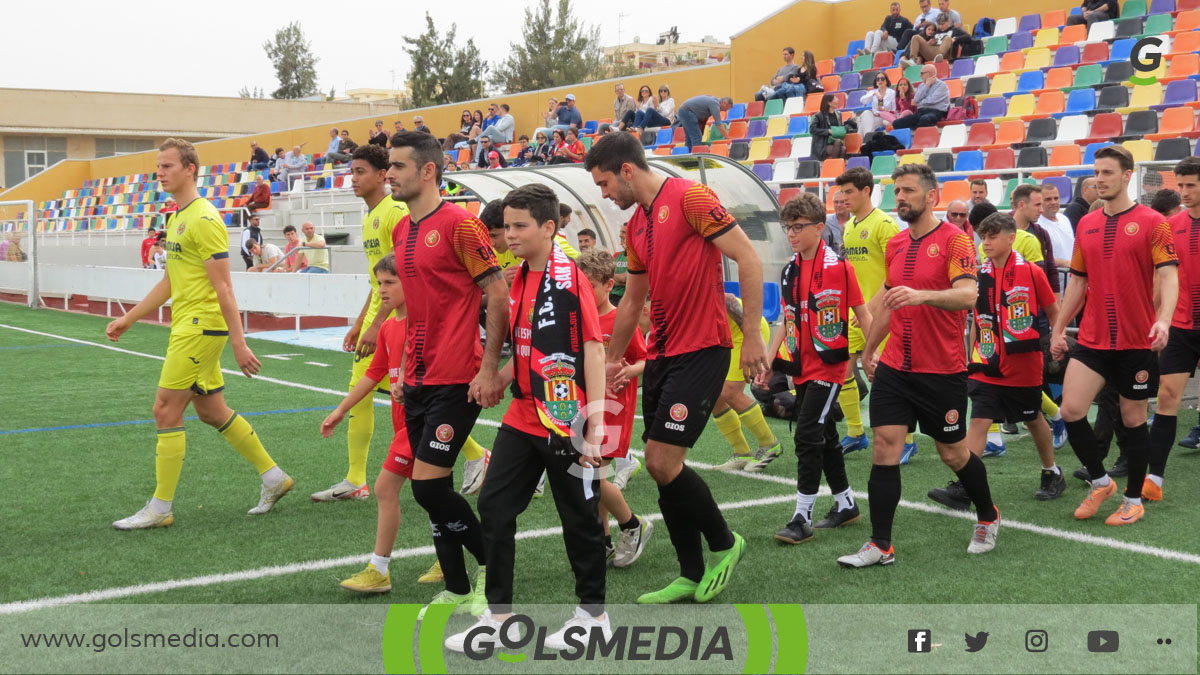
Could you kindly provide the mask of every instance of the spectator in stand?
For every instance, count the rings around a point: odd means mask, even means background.
[[[423,117],[419,115],[413,117],[414,128],[413,131],[435,135],[424,123]]]
[[[951,23],[955,28],[963,29],[964,28],[961,16],[957,11],[950,8],[950,0],[938,0],[938,14],[946,14],[950,17]]]
[[[957,53],[957,46],[972,39],[970,35],[960,28],[953,25],[951,16],[945,12],[937,17],[935,30],[932,38],[928,38],[929,30],[927,26],[923,33],[914,37],[911,42],[908,52],[908,57],[900,60],[901,66],[906,67],[919,63],[927,63],[945,60],[953,62]]]
[[[1089,29],[1095,22],[1114,20],[1120,16],[1120,10],[1118,0],[1084,0],[1081,5],[1082,11],[1080,15],[1072,15],[1067,18],[1067,25],[1085,24]]]
[[[558,122],[558,110],[565,104],[560,104],[558,100],[554,97],[548,98],[548,107],[547,111],[541,114],[543,125],[536,128],[534,132],[534,138],[540,132],[544,132],[548,138],[552,129]]]
[[[504,168],[508,166],[507,162],[503,156],[498,151],[490,136],[481,136],[479,140],[479,145],[480,151],[475,166],[481,169],[491,168],[490,159],[490,153],[495,152],[498,156],[500,168]]]
[[[253,139],[250,143],[252,151],[252,155],[249,161],[249,169],[253,171],[261,171],[266,170],[270,167],[271,159],[266,150],[260,147]]]
[[[374,124],[373,128],[369,130],[368,144],[373,145],[378,145],[382,147],[387,147],[389,136],[384,128],[384,124],[382,120],[377,120]]]
[[[495,103],[489,104],[486,117],[484,117],[481,126],[481,133],[484,132],[492,126],[496,124],[501,118],[499,107]]]
[[[530,145],[528,135],[523,134],[518,137],[519,149],[517,155],[508,165],[514,167],[526,166],[530,163],[534,150]]]
[[[651,99],[651,105],[644,111],[639,111],[635,116],[633,126],[638,131],[648,127],[666,127],[674,124],[676,115],[675,104],[668,86],[664,84],[659,87],[657,100]]]
[[[874,81],[874,87],[864,92],[860,99],[860,104],[869,105],[870,109],[864,111],[859,115],[858,122],[859,134],[865,135],[883,127],[896,119],[896,91],[892,89],[889,77],[882,71],[878,71]]]
[[[490,137],[495,145],[507,144],[513,141],[515,126],[515,119],[510,113],[510,108],[507,103],[503,103],[498,106],[494,104],[489,107],[489,112],[493,113],[494,119],[490,117],[485,121],[485,125],[480,135]],[[492,120],[489,125],[488,120]]]
[[[278,147],[275,151],[270,168],[269,179],[273,182],[281,179],[281,175],[284,168],[286,156],[282,147]]]
[[[1048,233],[1051,241],[1053,256],[1058,267],[1069,267],[1074,247],[1074,233],[1070,222],[1065,215],[1060,212],[1061,197],[1057,186],[1052,183],[1047,182],[1042,184],[1042,212],[1036,223]]]
[[[596,246],[596,235],[594,231],[585,227],[584,229],[580,230],[577,236],[578,244],[578,248],[581,253],[590,250]]]
[[[1170,218],[1176,215],[1183,210],[1181,196],[1179,193],[1172,189],[1166,188],[1161,188],[1155,192],[1153,197],[1150,203],[1150,207],[1164,216]]]
[[[779,68],[768,84],[762,86],[759,91],[755,94],[755,100],[764,101],[773,98],[777,88],[787,83],[792,76],[799,70],[799,66],[794,61],[794,57],[795,51],[793,47],[789,46],[783,48],[782,53],[784,65]]]
[[[252,213],[258,210],[267,209],[270,207],[271,199],[271,187],[265,176],[260,174],[255,187],[249,199],[243,206]]]
[[[936,70],[932,64],[926,64],[920,69],[922,84],[918,86],[912,102],[917,109],[915,114],[899,118],[893,124],[894,128],[910,128],[933,126],[945,118],[949,107],[950,98],[947,84],[936,77]]]
[[[310,273],[326,274],[330,272],[329,254],[324,237],[316,233],[315,228],[312,222],[308,221],[301,226],[301,232],[304,238],[304,246],[314,249],[297,255],[304,255],[306,262],[306,267],[300,271],[303,273]]]
[[[557,120],[557,124],[553,125],[552,129],[560,129],[565,132],[572,126],[577,128],[582,128],[583,124],[582,116],[576,105],[576,99],[574,94],[567,94],[565,98],[565,104],[558,109]]]
[[[402,120],[396,120],[394,123],[394,133],[400,133],[406,130],[403,124]]]
[[[547,164],[553,156],[554,145],[548,139],[548,132],[539,129],[535,134],[534,142],[529,164],[532,165],[540,165]]]
[[[467,141],[474,123],[470,109],[464,109],[461,115],[459,132],[448,134],[444,141],[442,146],[444,150],[449,151],[455,148],[458,143]]]
[[[293,180],[301,177],[308,167],[309,161],[307,157],[301,150],[301,145],[296,145],[284,158],[283,167],[280,171],[279,177],[281,181],[286,183],[290,189]]]
[[[698,95],[684,102],[679,108],[677,116],[678,124],[684,128],[687,148],[689,152],[693,146],[702,144],[704,126],[710,121],[717,127],[726,138],[730,137],[728,127],[721,118],[721,114],[729,110],[733,105],[732,99],[728,97],[719,98],[709,95]]]
[[[1099,199],[1099,193],[1096,187],[1094,176],[1085,176],[1078,179],[1075,186],[1073,200],[1064,210],[1064,214],[1071,223],[1073,232],[1077,228],[1079,220],[1085,215],[1090,212],[1092,204]]]
[[[917,109],[914,99],[915,91],[911,83],[907,78],[901,77],[896,84],[896,119],[915,114]]]
[[[335,162],[345,162],[349,161],[351,154],[359,145],[351,139],[348,129],[344,129],[340,132],[339,151],[327,155],[327,160],[331,159]]]
[[[844,242],[844,231],[852,216],[849,201],[838,189],[832,196],[833,213],[827,215],[826,224],[822,237],[828,245],[840,256],[843,250]],[[828,185],[833,188],[833,184]]]
[[[341,141],[338,128],[334,127],[329,132],[330,138],[325,155],[325,156],[320,163],[322,164],[326,161],[332,161],[330,157],[338,153],[341,146]]]
[[[487,153],[487,169],[502,169],[506,167],[501,165],[501,154],[495,150],[492,150]]]
[[[820,111],[812,116],[809,126],[809,132],[812,137],[812,158],[823,161],[828,158],[840,158],[845,156],[845,148],[844,141],[847,131],[840,112],[836,110],[834,94],[825,93],[821,98]]]
[[[988,198],[988,188],[986,180],[981,178],[976,178],[971,180],[969,185],[970,191],[970,200],[972,206],[989,201]]]
[[[287,243],[283,251],[285,262],[274,270],[277,272],[286,272],[290,273],[301,272],[308,266],[303,252],[291,253],[302,246],[295,227],[289,224],[282,229]]]
[[[647,85],[642,85],[639,89],[638,95],[636,101],[636,108],[626,113],[620,121],[620,129],[624,130],[629,129],[640,131],[641,127],[636,122],[644,119],[645,115],[648,110],[653,110],[655,104],[655,100],[653,90]]]
[[[247,272],[264,272],[272,265],[282,258],[283,253],[277,245],[270,243],[262,243],[251,240],[248,245],[251,255],[253,264],[248,268]]]
[[[913,28],[904,32],[898,44],[897,51],[904,52],[908,49],[911,39],[916,35],[921,32],[926,24],[934,24],[937,17],[940,11],[932,7],[930,0],[919,0],[919,6],[922,12],[913,20]]]
[[[563,142],[556,147],[554,156],[549,163],[554,164],[577,163],[582,162],[586,153],[585,145],[579,140],[577,130],[572,127],[567,131]],[[561,133],[557,128],[554,132],[556,137]]]
[[[896,51],[906,32],[912,30],[914,24],[901,15],[901,6],[899,2],[892,2],[890,6],[890,13],[886,16],[878,30],[868,32],[865,37],[864,46],[858,50],[858,55],[871,54],[883,51],[890,52]]]
[[[21,247],[21,238],[22,236],[20,232],[14,232],[9,235],[8,245],[5,251],[5,260],[9,262],[23,262],[27,260],[27,256],[23,251]]]
[[[244,228],[241,240],[241,255],[246,265],[247,271],[253,264],[253,255],[250,247],[252,243],[262,244],[263,240],[260,225],[260,220],[257,214],[250,215],[248,226]]]
[[[455,162],[451,153],[443,153],[444,160],[443,163],[443,172],[454,171],[460,170],[458,166]]]
[[[797,70],[789,74],[784,82],[778,86],[768,98],[785,100],[794,97],[802,97],[806,95],[809,81],[818,79],[815,57],[811,51],[805,50],[802,54],[802,58]]]
[[[974,233],[973,229],[968,220],[970,208],[967,202],[962,200],[953,200],[947,205],[946,214],[946,220],[960,229],[969,236],[973,237]]]
[[[147,229],[145,238],[142,240],[140,254],[142,264],[144,269],[152,269],[151,249],[158,240],[158,232],[154,226]],[[3,248],[7,250],[8,242],[6,239],[3,243]],[[0,253],[0,260],[5,260],[5,256]]]
[[[625,121],[628,116],[630,124],[638,109],[638,102],[626,93],[624,84],[619,83],[614,86],[615,98],[613,105],[613,124],[622,130],[627,126]]]

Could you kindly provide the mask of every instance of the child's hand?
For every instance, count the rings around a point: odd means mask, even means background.
[[[334,409],[320,425],[320,433],[325,438],[329,438],[337,426],[344,419],[344,413]]]
[[[403,381],[395,381],[391,383],[391,394],[393,401],[400,405],[404,405],[404,400]]]

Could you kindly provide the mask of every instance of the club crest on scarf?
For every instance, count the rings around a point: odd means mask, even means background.
[[[580,411],[579,389],[574,379],[576,371],[575,358],[565,354],[559,353],[543,357],[538,364],[544,381],[546,409],[551,417],[561,422],[571,422]]]
[[[1016,333],[1028,330],[1033,323],[1034,317],[1031,312],[1029,302],[1030,296],[1028,288],[1018,287],[1013,289],[1006,294],[1008,308],[1007,321],[1010,332]]]
[[[980,316],[977,320],[977,324],[979,333],[978,346],[978,352],[983,359],[990,359],[996,352],[996,335],[994,331],[994,324],[990,319]]]
[[[817,333],[824,340],[832,340],[841,335],[845,327],[845,322],[841,316],[840,309],[843,293],[840,289],[830,289],[821,290],[816,296]]]

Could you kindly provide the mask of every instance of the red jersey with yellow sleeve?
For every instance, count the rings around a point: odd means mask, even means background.
[[[1192,218],[1186,210],[1172,217],[1168,222],[1171,229],[1179,264],[1178,280],[1179,292],[1177,305],[1172,321],[1172,326],[1187,330],[1200,329],[1200,219]]]
[[[1150,349],[1149,331],[1155,320],[1153,293],[1155,268],[1179,264],[1171,228],[1161,214],[1143,205],[1136,204],[1122,213],[1109,215],[1102,209],[1087,214],[1078,223],[1071,265],[1071,273],[1087,278],[1087,300],[1082,313],[1077,341],[1084,347],[1101,350]]]
[[[880,360],[892,368],[906,372],[945,374],[963,373],[967,370],[964,334],[967,310],[946,311],[926,304],[892,309],[889,324],[890,336]],[[950,289],[957,280],[977,278],[977,261],[971,239],[960,229],[944,221],[919,239],[913,237],[910,230],[901,231],[888,242],[886,252],[887,269],[885,290],[900,286],[920,290],[941,291]]]
[[[460,384],[470,383],[479,370],[483,351],[476,320],[482,295],[478,282],[489,275],[500,271],[486,228],[481,221],[465,209],[448,202],[441,202],[437,208],[418,222],[409,215],[404,217],[393,233],[397,265],[406,301],[408,338],[406,342],[405,383],[410,386]]]
[[[627,248],[628,274],[649,274],[653,339],[648,346],[648,358],[670,357],[714,346],[733,347],[725,310],[721,253],[712,240],[737,226],[736,221],[721,204],[713,191],[704,185],[680,178],[667,178],[649,208],[637,208],[627,227]]]

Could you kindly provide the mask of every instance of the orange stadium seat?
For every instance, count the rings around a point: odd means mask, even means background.
[[[1194,74],[1200,73],[1200,56],[1194,53],[1188,53],[1184,54],[1178,54],[1171,57],[1168,69],[1167,78],[1185,78]]]
[[[1020,120],[1006,120],[998,124],[996,138],[996,144],[1003,145],[1010,145],[1023,142],[1025,137],[1025,123]]]
[[[1061,9],[1048,11],[1042,15],[1042,27],[1059,27],[1064,25],[1066,21],[1065,16],[1065,11]]]
[[[1175,24],[1173,29],[1173,33],[1181,33],[1189,31],[1193,31],[1200,27],[1200,10],[1183,11],[1177,15]]]
[[[1048,162],[1048,166],[1069,166],[1082,164],[1080,145],[1074,144],[1054,146],[1051,150]]]
[[[818,77],[822,77],[829,74],[833,73],[834,61],[831,59],[824,59],[815,62]]]
[[[1074,73],[1071,67],[1059,67],[1050,69],[1046,74],[1046,78],[1044,86],[1044,90],[1051,90],[1067,88],[1071,86],[1073,82]]]
[[[1003,54],[1001,58],[1000,69],[1003,72],[1014,72],[1023,68],[1025,63],[1025,54],[1020,51],[1011,51]]]
[[[1039,97],[1038,95],[1037,104],[1033,114],[1040,115],[1046,115],[1064,112],[1065,98],[1063,92],[1059,90],[1044,91]]]
[[[1075,25],[1067,26],[1062,29],[1058,42],[1059,45],[1069,44],[1073,44],[1086,41],[1087,37],[1087,27],[1083,24],[1077,24]]]
[[[1182,135],[1191,133],[1195,131],[1195,112],[1193,108],[1185,106],[1171,108],[1164,110],[1160,126],[1160,136]]]
[[[1172,42],[1170,54],[1180,54],[1200,51],[1200,32],[1194,31],[1174,35]]]
[[[830,74],[831,75],[826,75],[821,78],[821,82],[822,86],[826,92],[835,92],[840,90],[840,78],[838,75]]]
[[[861,150],[862,142],[862,136],[858,133],[848,133],[844,139],[845,149],[847,154],[857,154]]]
[[[958,200],[968,201],[970,196],[969,181],[965,180],[953,180],[942,183],[939,193],[939,202],[935,208],[942,209],[946,208],[951,201]]]
[[[730,141],[718,141],[711,144],[710,149],[710,153],[716,155],[727,157],[729,156],[730,148]]]
[[[807,96],[803,112],[810,115],[819,112],[820,108],[820,104],[823,94],[821,93],[812,93]]]
[[[838,158],[830,158],[823,161],[820,176],[822,178],[828,178],[837,177],[845,171],[845,160]]]

